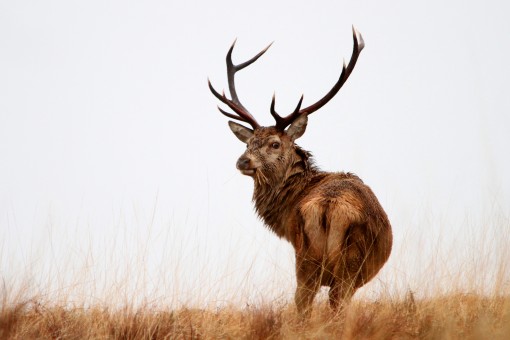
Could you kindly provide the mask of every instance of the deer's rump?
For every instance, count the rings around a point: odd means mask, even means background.
[[[299,207],[300,219],[303,223],[302,229],[304,235],[301,256],[307,260],[321,265],[323,285],[327,285],[334,277],[349,278],[359,281],[356,286],[366,283],[378,272],[389,256],[391,248],[391,228],[386,215],[370,188],[365,185],[356,175],[341,173],[328,175],[303,198]]]

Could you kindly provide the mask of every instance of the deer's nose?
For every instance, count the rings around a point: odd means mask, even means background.
[[[245,157],[240,157],[242,158],[239,158],[236,164],[237,169],[241,170],[245,170],[249,169],[250,159]]]

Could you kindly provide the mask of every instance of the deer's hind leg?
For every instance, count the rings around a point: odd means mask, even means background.
[[[298,312],[303,318],[308,318],[311,313],[313,301],[320,287],[320,266],[313,260],[297,255],[296,258],[296,268],[297,286],[295,294],[295,301]]]
[[[321,285],[322,268],[324,256],[324,251],[326,243],[326,232],[321,228],[321,223],[325,210],[319,197],[308,201],[301,207],[300,222],[300,226],[302,233],[301,245],[296,245],[296,269],[297,287],[295,297],[295,301],[298,311],[302,317],[308,317],[310,314],[313,300]]]
[[[352,224],[347,228],[342,244],[340,256],[334,266],[334,278],[329,293],[329,302],[332,309],[337,310],[349,303],[351,298],[358,289],[366,283],[365,277],[367,252],[366,242],[368,236],[364,234],[366,229],[364,224]]]

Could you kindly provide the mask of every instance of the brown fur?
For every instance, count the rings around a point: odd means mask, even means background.
[[[311,304],[320,286],[330,286],[329,298],[331,306],[336,309],[351,298],[357,289],[372,279],[378,272],[389,257],[392,245],[392,233],[388,218],[371,189],[356,175],[342,172],[334,173],[320,171],[313,163],[310,153],[297,146],[289,135],[272,127],[261,127],[254,130],[252,135],[247,141],[247,150],[238,161],[244,160],[246,169],[256,169],[252,175],[255,185],[253,199],[256,210],[267,226],[280,237],[286,239],[294,246],[296,257],[297,288],[295,298],[298,310],[305,316],[310,313]],[[272,146],[276,142],[280,145],[276,149]]]

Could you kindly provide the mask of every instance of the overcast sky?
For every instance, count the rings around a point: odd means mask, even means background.
[[[246,147],[233,136],[207,87],[208,76],[218,89],[227,88],[224,56],[235,38],[234,63],[247,60],[273,40],[273,46],[259,61],[237,75],[238,95],[261,124],[272,125],[269,107],[272,94],[276,91],[278,112],[291,112],[302,93],[305,107],[322,97],[337,80],[344,57],[347,61],[352,51],[352,24],[362,33],[366,44],[353,73],[338,95],[322,109],[310,116],[307,132],[297,143],[314,154],[317,164],[326,171],[353,171],[372,187],[391,219],[395,236],[394,252],[378,283],[413,286],[413,274],[424,275],[411,259],[468,234],[457,246],[464,250],[481,235],[496,235],[509,226],[510,202],[510,96],[508,82],[510,78],[510,5],[503,1],[246,1],[126,1],[0,1],[0,258],[2,278],[8,282],[28,279],[35,287],[77,287],[89,298],[106,292],[130,292],[180,303],[201,300],[213,304],[221,299],[244,300],[293,294],[294,276],[292,248],[269,232],[255,216],[251,202],[252,180],[238,173],[234,163]],[[242,293],[224,292],[229,285]]]

